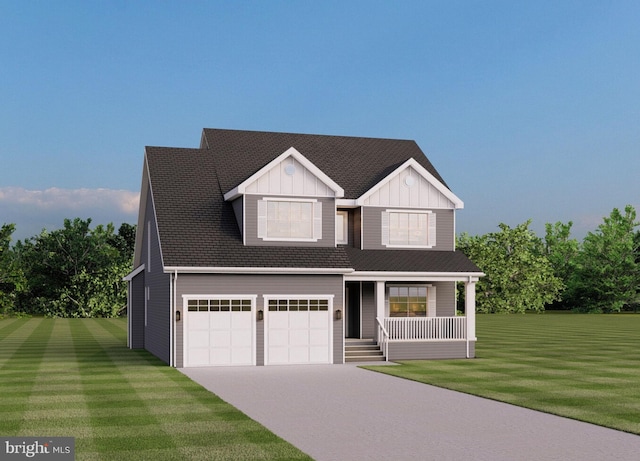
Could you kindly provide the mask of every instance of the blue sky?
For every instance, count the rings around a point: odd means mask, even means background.
[[[17,223],[16,239],[32,236],[42,229],[60,228],[64,217],[92,217],[95,223],[135,223],[144,145],[198,147],[202,127],[415,139],[466,207],[457,214],[457,231],[480,234],[496,230],[500,221],[513,226],[532,218],[532,228],[542,236],[545,222],[573,221],[576,238],[594,229],[612,209],[630,204],[640,209],[640,2],[634,1],[223,1],[155,2],[139,1],[0,1],[0,221]]]

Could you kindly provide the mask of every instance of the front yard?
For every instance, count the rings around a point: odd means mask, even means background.
[[[592,423],[640,435],[640,315],[627,314],[611,315],[587,315],[546,313],[538,315],[477,315],[477,359],[469,360],[426,361],[407,361],[398,366],[369,366],[365,368],[413,380]]]
[[[0,436],[75,436],[76,460],[154,460],[282,460],[311,459],[303,453],[242,413],[146,352],[127,350],[126,345],[126,319],[37,319],[0,319]]]

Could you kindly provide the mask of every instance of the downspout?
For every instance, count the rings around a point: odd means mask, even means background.
[[[171,349],[170,366],[175,366],[176,358],[175,360],[176,351],[175,330],[173,326],[176,318],[177,302],[177,283],[178,273],[176,268],[172,277],[172,283],[170,288],[172,295],[172,309],[170,325]]]
[[[465,316],[466,326],[465,330],[466,334],[465,333],[466,341],[466,358],[468,359],[470,358],[469,331],[469,325],[468,310],[467,289],[466,290],[468,282],[468,280],[465,284]],[[469,277],[469,280],[471,280],[471,277]]]

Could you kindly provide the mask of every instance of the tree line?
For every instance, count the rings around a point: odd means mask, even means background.
[[[571,237],[572,222],[564,223],[546,224],[544,238],[538,237],[529,227],[531,220],[512,228],[504,224],[499,224],[500,231],[474,237],[464,233],[457,238],[457,248],[467,255],[486,275],[477,284],[476,293],[477,311],[487,313],[521,313],[527,311],[543,311],[547,309],[558,309],[589,313],[605,313],[636,310],[640,307],[640,231],[635,230],[640,224],[636,219],[636,210],[628,204],[622,212],[616,208],[603,221],[596,230],[587,234],[582,242]],[[459,289],[459,300],[463,300],[464,292]]]
[[[0,229],[0,316],[13,314],[40,315],[52,317],[114,317],[126,314],[127,286],[121,279],[131,271],[135,241],[135,226],[125,223],[115,232],[114,224],[91,226],[92,219],[65,219],[62,228],[51,232],[44,230],[36,236],[11,244],[11,238],[15,228],[15,224],[4,224]]]
[[[517,313],[558,309],[586,312],[617,312],[640,307],[640,235],[635,209],[628,205],[623,212],[615,208],[593,232],[589,232],[581,243],[571,236],[572,222],[546,224],[544,239],[529,229],[531,220],[512,228],[501,223],[497,232],[474,236],[463,233],[457,239],[457,248],[467,255],[486,275],[476,285],[476,302],[478,313]],[[115,317],[126,313],[127,286],[121,279],[131,270],[135,240],[135,226],[124,223],[116,232],[113,224],[91,226],[91,219],[65,219],[62,228],[51,232],[44,230],[36,236],[11,244],[15,224],[4,224],[0,229],[0,315],[21,314],[57,317]],[[464,290],[459,286],[459,305],[464,306]]]

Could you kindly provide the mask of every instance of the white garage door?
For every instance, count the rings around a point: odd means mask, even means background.
[[[254,365],[253,343],[254,333],[253,329],[254,321],[252,310],[253,299],[219,299],[199,298],[187,300],[186,322],[184,335],[185,351],[185,366],[245,365]]]
[[[266,365],[284,364],[330,363],[331,345],[330,322],[330,299],[266,299],[268,307],[265,319],[265,345],[266,353],[265,361]]]

